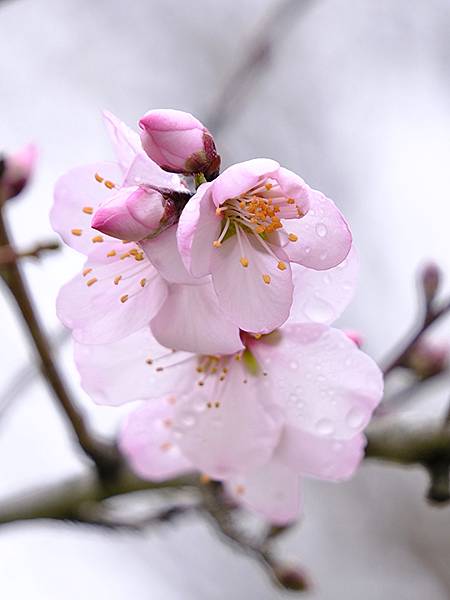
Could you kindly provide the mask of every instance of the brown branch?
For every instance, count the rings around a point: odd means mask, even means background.
[[[8,287],[19,309],[40,361],[41,370],[54,395],[69,421],[76,436],[80,446],[88,457],[93,460],[101,477],[111,477],[117,469],[119,464],[119,457],[115,448],[93,438],[88,430],[83,416],[74,404],[53,360],[49,343],[34,308],[18,263],[15,260],[2,265],[0,271],[1,276]],[[0,209],[0,247],[13,249],[3,213]],[[0,197],[0,206],[3,204]]]

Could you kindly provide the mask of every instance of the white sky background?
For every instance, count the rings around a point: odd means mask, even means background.
[[[369,352],[379,359],[408,327],[415,313],[414,276],[417,265],[429,258],[436,259],[450,278],[449,226],[450,210],[450,4],[445,0],[313,0],[310,7],[280,38],[272,56],[217,138],[226,164],[258,156],[273,157],[334,199],[349,218],[362,261],[360,288],[342,323],[363,331]],[[21,247],[52,236],[48,218],[55,178],[70,167],[111,155],[99,112],[106,107],[132,125],[149,108],[170,107],[191,111],[201,119],[210,115],[216,98],[269,9],[279,3],[273,0],[245,0],[180,2],[176,0],[96,0],[18,0],[0,4],[0,147],[12,150],[33,139],[40,147],[41,157],[33,188],[9,210],[16,240]],[[104,600],[119,600],[137,597],[161,600],[218,600],[225,598],[269,600],[279,597],[255,563],[220,543],[201,520],[188,519],[140,537],[60,524],[14,525],[0,530],[0,596],[9,600]],[[280,555],[303,563],[315,581],[315,591],[303,597],[309,600],[447,599],[450,595],[450,508],[432,509],[423,500],[427,480],[421,471],[366,464],[351,483],[337,485],[314,482],[305,483],[305,520],[281,545]],[[36,379],[0,420],[0,497],[83,470],[44,384]],[[25,268],[34,296],[49,331],[58,330],[53,304],[59,286],[77,269],[81,259],[69,250]],[[0,395],[31,354],[4,291],[0,296],[1,334],[0,361]],[[94,407],[78,388],[68,344],[60,356],[70,385],[100,431],[114,431],[119,410]],[[427,386],[409,416],[417,418],[440,413],[450,390],[448,384]],[[437,330],[437,337],[448,337],[449,327]]]

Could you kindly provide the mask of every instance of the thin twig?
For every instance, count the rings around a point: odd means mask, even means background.
[[[93,438],[88,430],[83,416],[74,404],[53,360],[50,345],[37,316],[19,266],[15,260],[1,267],[0,274],[7,285],[19,309],[40,360],[41,369],[59,404],[69,421],[81,447],[87,456],[93,460],[101,477],[110,477],[117,470],[119,463],[119,458],[115,448]],[[12,247],[7,227],[2,211],[0,209],[0,246],[5,248]]]

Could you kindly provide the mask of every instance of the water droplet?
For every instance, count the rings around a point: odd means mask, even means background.
[[[318,236],[323,238],[324,237],[327,235],[328,231],[327,227],[322,223],[318,223],[316,226],[316,232]]]
[[[311,252],[311,247],[307,246],[304,249],[305,253],[308,254]]]
[[[310,299],[303,305],[303,310],[307,318],[314,322],[328,322],[333,320],[334,316],[334,311],[332,307],[329,303],[324,300],[316,298],[317,299]]]
[[[329,419],[323,418],[316,422],[316,429],[319,434],[323,436],[327,436],[332,434],[334,430],[334,426],[331,420]]]
[[[349,426],[354,429],[358,429],[363,426],[365,419],[365,413],[361,408],[357,407],[353,407],[347,414],[346,421]]]
[[[187,413],[181,417],[181,423],[186,427],[191,427],[195,424],[196,420],[194,416],[190,413]]]

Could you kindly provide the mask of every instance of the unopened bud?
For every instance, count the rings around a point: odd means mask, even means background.
[[[420,379],[424,380],[439,374],[445,370],[449,364],[450,348],[448,344],[429,341],[430,340],[419,340],[411,349],[408,354],[405,366],[413,370]]]
[[[310,588],[310,584],[305,574],[302,569],[296,566],[292,566],[279,564],[273,565],[273,573],[276,579],[283,588],[295,591],[308,591]]]
[[[427,304],[430,304],[433,300],[438,290],[440,284],[441,276],[441,272],[437,264],[431,262],[422,269],[421,275],[421,281],[425,296]]]
[[[217,153],[213,137],[203,124],[190,113],[171,109],[151,110],[143,116],[139,122],[141,129],[141,139],[143,148],[150,158],[166,171],[188,175],[203,173],[208,181],[217,176],[220,166],[220,157]]]
[[[2,166],[0,176],[0,185],[4,192],[5,199],[7,200],[16,196],[22,191],[29,181],[33,173],[37,155],[36,145],[29,144],[20,150],[12,155],[6,156],[1,160]]]

